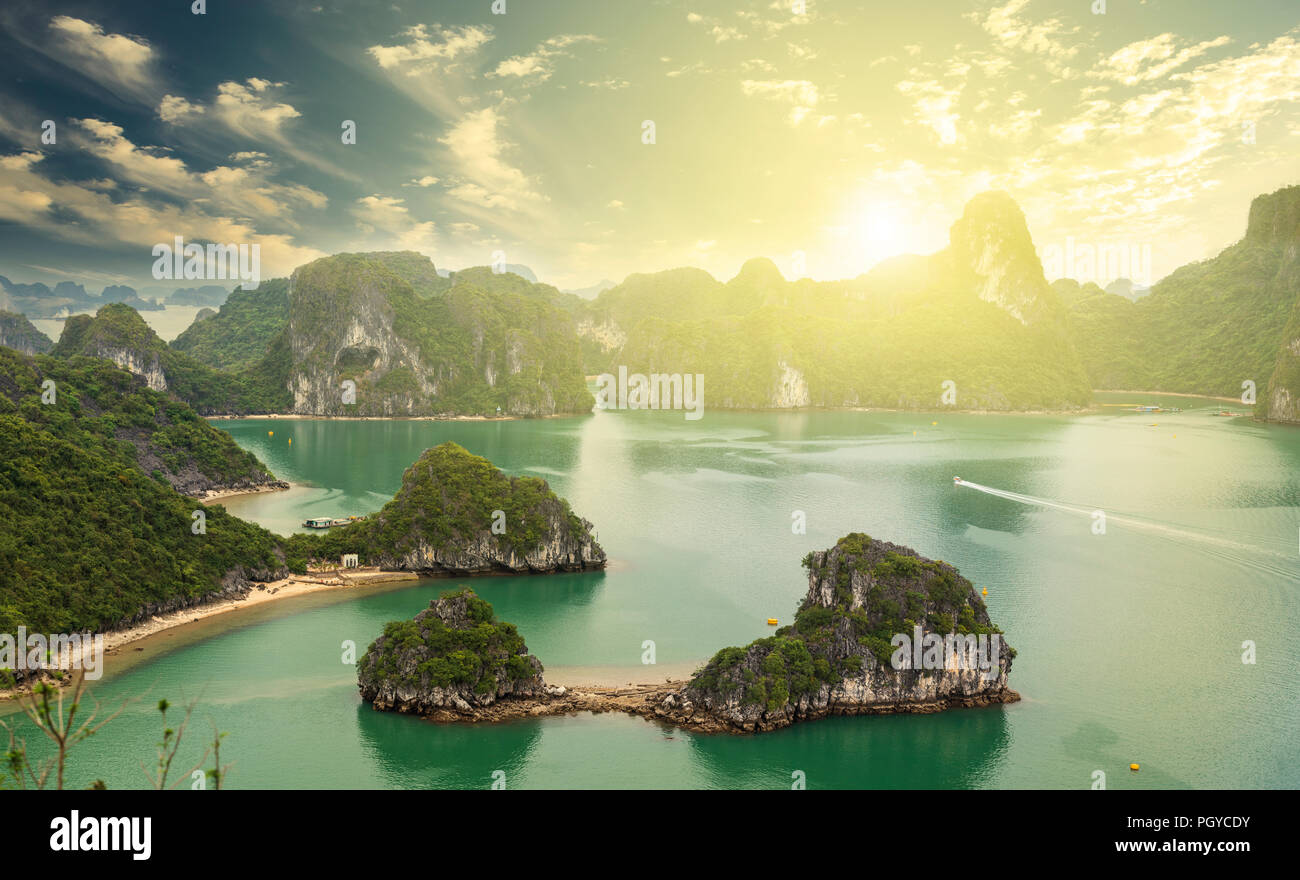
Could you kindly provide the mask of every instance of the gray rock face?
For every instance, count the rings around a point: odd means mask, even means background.
[[[426,715],[442,709],[471,715],[475,709],[490,706],[505,698],[531,698],[549,694],[540,661],[529,653],[512,625],[498,623],[491,616],[491,606],[467,591],[431,601],[429,608],[417,614],[398,644],[386,633],[374,642],[359,663],[358,680],[362,698],[379,710]],[[467,651],[456,638],[456,634],[480,629],[490,623],[494,631],[486,646]],[[454,662],[460,674],[455,681],[437,668],[440,661]]]
[[[1024,325],[1053,317],[1052,301],[1042,267],[1037,255],[1022,211],[1012,198],[1004,192],[988,192],[977,196],[969,202],[962,217],[951,227],[948,254],[954,266],[976,276],[976,289],[980,298],[1002,308]]]
[[[549,518],[547,531],[535,549],[523,555],[489,532],[481,533],[468,543],[458,547],[434,547],[422,539],[408,552],[380,554],[376,562],[382,569],[443,573],[459,575],[501,573],[549,573],[603,568],[607,560],[605,552],[591,535],[592,523],[583,519],[584,530],[580,536],[571,535],[558,517]]]

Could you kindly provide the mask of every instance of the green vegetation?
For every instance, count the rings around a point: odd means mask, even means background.
[[[484,536],[499,549],[525,556],[551,535],[552,522],[560,522],[559,540],[580,543],[588,538],[588,527],[540,478],[507,476],[484,457],[474,455],[455,443],[448,442],[429,449],[404,473],[402,486],[391,501],[367,520],[331,530],[325,535],[296,535],[288,540],[287,551],[292,559],[336,559],[343,553],[357,553],[364,564],[388,563],[423,546],[441,553],[456,554]],[[493,534],[494,511],[503,511],[504,534]]]
[[[0,345],[30,354],[46,353],[53,347],[52,341],[40,331],[22,314],[0,309]]]
[[[821,407],[861,406],[939,410],[945,381],[956,383],[956,409],[1069,409],[1088,405],[1092,395],[1086,374],[1069,341],[1064,311],[1045,279],[1022,215],[1009,197],[991,194],[975,199],[954,229],[951,248],[930,257],[902,257],[884,262],[859,278],[837,282],[786,281],[769,259],[751,260],[725,285],[700,270],[688,269],[634,276],[583,307],[584,327],[616,330],[627,338],[609,349],[595,342],[596,329],[587,330],[583,348],[587,374],[610,372],[622,364],[632,372],[701,372],[706,382],[705,406],[748,408],[797,405]]]
[[[119,303],[103,306],[94,317],[81,315],[69,318],[60,339],[51,352],[54,356],[69,357],[80,355],[113,359],[131,358],[133,372],[160,374],[169,394],[185,402],[202,414],[239,414],[286,411],[291,401],[286,389],[263,383],[266,373],[251,369],[248,376],[225,373],[208,366],[183,352],[170,349],[132,307]]]
[[[1154,285],[1150,294],[1136,302],[1094,289],[1074,303],[1069,312],[1073,338],[1095,389],[1165,391],[1239,398],[1244,380],[1256,382],[1261,400],[1282,348],[1288,318],[1300,297],[1300,272],[1295,271],[1295,251],[1300,232],[1295,225],[1300,212],[1300,187],[1291,187],[1253,200],[1246,236],[1214,258],[1181,267]]]
[[[513,624],[498,621],[490,604],[466,588],[456,591],[447,591],[413,620],[387,622],[382,636],[370,645],[358,664],[361,687],[387,685],[408,690],[433,688],[465,690],[480,695],[496,693],[503,683],[535,678],[542,672],[540,663],[528,654],[524,641]]]
[[[180,489],[183,481],[194,482],[195,473],[218,487],[248,480],[267,482],[273,478],[253,454],[239,448],[230,435],[211,426],[184,403],[144,387],[142,380],[99,358],[80,357],[25,356],[0,347],[0,414],[16,414],[42,431],[85,449],[100,448],[127,453],[141,470]],[[43,382],[54,381],[55,404],[41,404]]]
[[[289,319],[289,279],[273,279],[262,282],[255,290],[234,289],[217,314],[201,321],[197,321],[169,344],[172,349],[186,354],[203,365],[222,371],[237,373],[252,369],[265,358],[273,340],[284,331]]]
[[[722,648],[695,676],[688,687],[697,694],[728,698],[738,693],[742,705],[758,704],[770,712],[862,673],[864,666],[888,669],[895,648],[890,641],[899,632],[911,637],[916,625],[927,633],[989,635],[1002,632],[990,622],[985,605],[969,582],[945,563],[924,559],[908,549],[881,542],[858,532],[842,537],[831,550],[809,554],[802,560],[810,579],[810,591],[796,613],[794,623],[745,647]]]
[[[426,257],[413,253],[342,254],[309,263],[295,273],[290,301],[292,350],[297,353],[285,377],[318,389],[308,406],[330,412],[368,414],[498,414],[535,415],[588,411],[594,403],[582,377],[582,357],[569,310],[576,298],[508,273],[497,275],[486,269],[470,269],[443,280]],[[334,388],[345,378],[357,384],[356,404],[339,403]]]
[[[219,591],[230,572],[272,572],[283,568],[274,534],[230,516],[221,506],[206,508],[206,534],[194,535],[192,513],[201,506],[175,492],[168,481],[197,472],[217,483],[250,478],[271,478],[257,459],[194,414],[187,406],[142,387],[142,381],[98,358],[29,357],[0,348],[0,518],[6,526],[0,533],[0,632],[12,632],[21,624],[34,631],[63,632],[110,628],[136,616],[144,608],[189,603]],[[42,404],[43,382],[54,380],[55,403]]]

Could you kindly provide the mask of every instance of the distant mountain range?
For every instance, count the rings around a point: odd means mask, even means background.
[[[57,282],[52,288],[43,282],[19,283],[0,275],[0,309],[24,313],[30,318],[53,318],[72,313],[95,309],[107,303],[124,303],[139,311],[161,310],[167,306],[196,306],[219,307],[230,293],[225,287],[214,285],[176,289],[164,299],[157,297],[142,297],[135,288],[124,285],[108,285],[97,295],[89,293],[82,284],[66,281]]]
[[[1094,388],[1181,392],[1239,398],[1253,386],[1261,416],[1283,421],[1298,421],[1296,407],[1300,386],[1291,370],[1293,346],[1298,335],[1287,328],[1296,325],[1295,312],[1300,297],[1300,185],[1253,199],[1244,237],[1214,258],[1183,266],[1153,286],[1148,295],[1136,301],[1084,286],[1069,308],[1072,337]]]
[[[1212,259],[1184,266],[1147,290],[1120,278],[1105,289],[1067,279],[1047,283],[1022,211],[1005,192],[977,195],[951,227],[948,248],[929,256],[896,256],[855,279],[831,282],[787,281],[770,259],[752,259],[727,283],[693,267],[633,275],[589,298],[484,266],[447,273],[414,251],[340,254],[302,266],[288,279],[268,279],[254,292],[210,287],[176,291],[174,298],[191,304],[225,299],[167,346],[124,301],[69,320],[52,354],[105,357],[206,413],[288,412],[327,415],[545,415],[588,412],[593,402],[583,377],[609,372],[704,375],[704,408],[878,407],[930,410],[1071,410],[1089,405],[1093,388],[1180,392],[1235,397],[1254,387],[1261,417],[1300,423],[1300,185],[1254,199],[1245,237]],[[85,302],[80,285],[15,285],[1,278],[0,342],[33,354],[50,343],[13,308],[14,300],[42,293]],[[130,298],[130,288],[107,288],[101,298]]]
[[[705,377],[705,407],[774,408],[811,406],[989,410],[1070,409],[1085,406],[1091,398],[1087,377],[1069,341],[1064,306],[1045,279],[1021,210],[1006,193],[986,193],[972,200],[951,230],[949,248],[929,257],[908,256],[889,259],[859,278],[837,282],[787,281],[768,258],[748,261],[737,276],[724,284],[699,269],[679,269],[631,277],[581,307],[579,323],[588,373],[612,372],[619,364],[641,373],[700,373]]]

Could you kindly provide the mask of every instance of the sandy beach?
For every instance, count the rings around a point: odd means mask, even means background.
[[[189,496],[203,503],[231,498],[288,490],[295,487],[287,483],[282,485],[267,485],[252,489],[210,490],[201,496]]]
[[[164,637],[177,634],[182,628],[232,612],[245,611],[287,599],[337,591],[345,591],[420,579],[415,572],[387,571],[371,568],[359,568],[344,572],[330,571],[310,572],[255,586],[242,597],[211,602],[152,617],[147,621],[125,629],[102,633],[104,657],[111,658],[129,648],[133,653],[155,648],[165,652],[166,645],[150,645]],[[11,699],[19,693],[14,691],[0,691],[0,701]],[[66,667],[70,659],[65,656],[61,661]],[[64,685],[71,682],[71,677],[64,679]],[[19,691],[28,690],[25,684]]]
[[[355,589],[377,584],[420,579],[416,573],[400,571],[381,571],[377,569],[354,569],[347,572],[311,572],[256,586],[241,598],[208,603],[151,618],[147,621],[127,629],[104,633],[106,654],[115,650],[178,626],[199,621],[232,611],[249,608],[275,601],[326,591]]]

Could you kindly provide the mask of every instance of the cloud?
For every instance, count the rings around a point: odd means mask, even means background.
[[[747,96],[757,97],[792,105],[787,119],[791,125],[797,125],[816,108],[821,99],[818,87],[808,80],[765,80],[742,80],[741,85],[742,92]]]
[[[0,220],[7,220],[59,239],[101,249],[108,243],[124,244],[138,253],[139,276],[146,275],[153,261],[152,248],[156,243],[171,242],[177,234],[191,241],[207,241],[228,244],[259,244],[264,273],[286,274],[299,265],[325,255],[316,249],[297,245],[289,234],[260,232],[251,221],[211,212],[213,199],[186,200],[179,203],[159,201],[146,192],[131,193],[117,200],[89,185],[52,180],[39,173],[39,163],[28,154],[0,157],[0,164],[7,172],[0,181]]]
[[[580,84],[587,87],[596,89],[617,90],[628,88],[631,84],[629,81],[610,76],[602,80],[594,81],[580,81]]]
[[[213,107],[213,114],[227,125],[231,130],[248,137],[269,137],[273,139],[281,139],[281,128],[287,121],[301,116],[300,112],[287,103],[276,101],[270,92],[284,85],[253,77],[242,83],[231,81],[220,83]]]
[[[746,34],[736,27],[725,25],[718,19],[703,16],[697,13],[692,12],[687,14],[686,19],[689,23],[703,25],[707,33],[714,38],[715,42],[719,44],[729,41],[737,41],[746,39]]]
[[[935,79],[918,81],[905,79],[896,85],[897,91],[913,99],[914,118],[934,131],[942,145],[955,145],[961,140],[957,126],[961,119],[956,107],[963,88],[963,84],[948,86]]]
[[[183,198],[197,205],[211,206],[222,212],[264,220],[274,220],[296,226],[293,215],[297,208],[323,209],[328,202],[324,195],[303,185],[274,183],[265,177],[271,166],[264,153],[251,151],[233,154],[232,160],[246,163],[240,167],[219,165],[202,173],[192,172],[183,161],[155,148],[140,147],[124,136],[123,128],[115,124],[94,119],[80,119],[73,122],[90,136],[85,145],[86,151],[114,167],[116,178],[145,188]]]
[[[1031,0],[1009,0],[1004,5],[992,8],[983,18],[978,12],[966,13],[966,18],[977,23],[1004,48],[1039,56],[1051,72],[1063,78],[1071,77],[1075,73],[1068,63],[1079,53],[1079,45],[1068,45],[1063,39],[1079,31],[1079,27],[1068,28],[1057,19],[1047,19],[1035,24],[1020,14]]]
[[[139,38],[105,32],[99,24],[66,15],[59,15],[51,19],[49,24],[59,50],[48,52],[50,56],[65,63],[114,92],[136,97],[151,93],[154,89],[150,66],[154,59],[154,51],[148,43]]]
[[[570,52],[566,51],[569,47],[579,43],[600,41],[596,36],[587,34],[562,35],[545,40],[530,54],[513,56],[502,61],[486,76],[495,77],[529,79],[533,82],[544,82],[553,76],[556,58],[572,57]]]
[[[447,191],[452,197],[477,206],[489,208],[499,207],[517,211],[544,200],[529,177],[505,159],[504,155],[510,146],[500,135],[501,116],[498,108],[490,107],[468,113],[459,119],[445,136],[439,139],[448,149],[457,166],[459,180]]]
[[[439,183],[439,178],[430,175],[426,175],[419,178],[415,178],[402,185],[405,187],[416,187],[427,188]]]
[[[391,46],[374,45],[368,48],[367,53],[385,70],[404,70],[407,76],[450,69],[457,60],[472,55],[494,37],[490,27],[473,25],[446,27],[418,24],[404,30],[401,35],[407,38],[405,42]]]
[[[1113,80],[1129,85],[1163,77],[1209,50],[1229,43],[1230,39],[1226,35],[1176,50],[1177,37],[1170,33],[1165,33],[1147,40],[1131,43],[1117,51],[1089,72],[1089,76]]]
[[[204,107],[190,102],[186,98],[168,94],[163,96],[157,111],[160,118],[166,122],[175,122],[186,118],[192,115],[202,114],[206,112]]]
[[[362,229],[368,234],[381,233],[401,249],[429,251],[436,247],[435,225],[433,221],[417,222],[411,215],[403,199],[377,195],[370,195],[358,199],[353,211]]]

